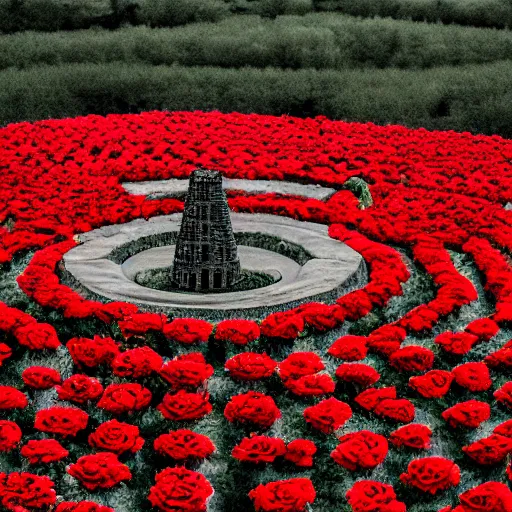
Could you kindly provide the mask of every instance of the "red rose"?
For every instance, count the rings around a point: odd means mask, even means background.
[[[465,331],[478,337],[482,341],[488,341],[498,333],[499,327],[497,323],[493,320],[489,318],[482,318],[473,321],[465,327]]]
[[[468,401],[459,403],[450,408],[446,409],[441,415],[444,420],[453,428],[460,426],[463,426],[469,428],[476,428],[483,422],[488,420],[490,416],[490,406],[485,402],[474,400],[470,400]]]
[[[488,368],[484,363],[478,362],[469,362],[455,367],[452,371],[455,381],[459,385],[473,392],[487,391],[492,386],[492,382]]]
[[[273,313],[266,317],[261,324],[260,328],[263,335],[270,338],[278,338],[290,340],[296,339],[300,333],[304,330],[305,326],[303,317],[299,315],[285,311],[286,312],[281,312]]]
[[[290,379],[283,382],[286,388],[294,394],[298,396],[318,396],[333,393],[335,389],[335,383],[329,375],[325,374],[315,374],[311,375],[306,375],[295,380]]]
[[[184,354],[178,355],[172,360],[184,361],[188,361],[198,363],[206,364],[206,361],[204,355],[200,352],[192,352]]]
[[[277,419],[281,417],[281,412],[277,407],[272,397],[259,392],[253,392],[251,391],[247,393],[233,396],[225,408],[224,415],[229,422],[238,422],[244,424],[253,424],[263,428],[269,428]]]
[[[484,465],[491,465],[499,463],[506,458],[508,454],[512,453],[512,439],[508,437],[494,433],[489,436],[462,448],[462,451],[479,464]]]
[[[98,450],[105,451],[110,451],[119,455],[128,451],[134,453],[140,450],[144,443],[144,439],[139,436],[139,427],[121,422],[114,419],[106,422],[99,425],[93,433],[89,435],[88,440],[90,446]]]
[[[298,307],[294,310],[296,314],[300,314],[306,324],[320,332],[324,332],[332,329],[338,325],[338,318],[335,312],[341,308],[337,305],[329,305],[322,303],[309,303]]]
[[[22,373],[22,378],[25,384],[29,387],[40,390],[49,389],[60,383],[61,379],[59,372],[54,369],[46,367],[34,366],[25,369]]]
[[[163,362],[162,357],[149,347],[145,346],[123,352],[117,355],[112,362],[113,373],[118,376],[123,377],[140,378],[150,376],[153,372],[157,372],[161,369]]]
[[[390,365],[399,371],[414,372],[423,372],[432,368],[434,360],[434,353],[429,349],[424,347],[411,345],[399,349],[391,354],[389,361],[390,361]]]
[[[276,458],[285,454],[286,450],[286,446],[283,440],[261,435],[253,435],[252,437],[242,439],[239,445],[235,446],[232,452],[233,457],[241,461],[259,463],[270,463],[274,462]]]
[[[118,343],[111,338],[107,337],[103,338],[95,335],[93,339],[83,338],[73,338],[68,341],[66,346],[75,364],[79,366],[95,367],[101,364],[110,363],[119,353]]]
[[[57,393],[60,400],[64,400],[80,404],[84,404],[89,401],[96,400],[103,394],[103,387],[97,379],[80,374],[75,374],[64,381],[61,386],[56,386]]]
[[[189,393],[183,390],[181,390],[174,394],[169,393],[165,395],[161,404],[155,408],[167,419],[174,421],[189,421],[199,419],[212,412],[212,406],[209,401],[209,393]]]
[[[306,408],[303,413],[305,420],[315,428],[326,434],[330,434],[345,424],[349,420],[352,415],[352,411],[349,405],[332,397],[322,401],[316,405]]]
[[[368,351],[367,342],[367,338],[362,336],[346,335],[337,339],[330,347],[327,352],[331,356],[348,361],[356,361],[364,359],[366,356]]]
[[[463,355],[470,351],[473,346],[479,341],[477,336],[466,332],[455,333],[451,332],[446,332],[439,335],[435,338],[435,343],[439,345],[447,352],[456,355]]]
[[[179,357],[164,364],[159,372],[160,376],[170,384],[172,389],[178,390],[181,389],[196,389],[204,384],[204,382],[214,374],[214,370],[212,366],[206,363],[201,353],[194,353]]]
[[[314,488],[310,479],[306,478],[293,478],[293,479],[277,481],[266,484],[261,484],[249,492],[249,496],[253,501],[256,512],[302,512],[306,510],[306,506],[313,503],[316,497],[316,493]]]
[[[107,304],[102,304],[100,308],[95,312],[99,319],[106,323],[110,323],[117,320],[121,320],[126,317],[136,314],[138,310],[137,306],[133,304],[122,302],[112,302]]]
[[[347,434],[339,438],[340,443],[331,453],[331,457],[340,465],[351,471],[366,469],[371,469],[383,462],[386,457],[388,450],[388,443],[385,437],[367,430]]]
[[[151,401],[152,397],[150,390],[136,383],[125,383],[121,384],[110,384],[105,390],[102,397],[96,406],[114,414],[131,413],[131,412],[141,410],[148,407]]]
[[[0,330],[7,331],[11,331],[21,326],[27,325],[30,323],[36,323],[35,318],[14,308],[10,308],[4,303],[0,303]]]
[[[484,358],[484,363],[488,366],[492,368],[499,368],[508,369],[512,368],[512,347],[505,346],[498,350],[488,355]]]
[[[118,322],[119,327],[125,339],[127,339],[132,336],[142,337],[149,331],[162,331],[167,320],[166,315],[157,313],[135,313]]]
[[[286,451],[284,458],[299,467],[313,467],[313,456],[318,451],[313,441],[302,439],[297,439],[287,444]]]
[[[188,344],[207,342],[212,332],[213,328],[212,324],[203,320],[191,318],[177,318],[164,326],[163,332],[166,337],[179,343]]]
[[[150,488],[150,492],[148,498],[152,506],[163,512],[206,512],[208,499],[212,496],[214,491],[207,479],[202,474],[181,467],[177,468],[166,468],[155,476],[155,485]]]
[[[20,454],[28,459],[31,465],[42,464],[49,464],[61,460],[69,455],[69,451],[64,448],[58,441],[51,439],[46,439],[42,440],[31,440],[21,448]]]
[[[440,491],[446,490],[453,486],[457,486],[460,481],[460,468],[452,461],[442,457],[426,457],[428,458],[417,459],[410,462],[407,469],[407,472],[400,475],[400,480],[405,484],[413,487],[423,492],[434,494]]]
[[[12,450],[17,447],[22,437],[22,432],[19,426],[15,422],[6,420],[0,420],[0,452],[7,452]]]
[[[429,449],[431,446],[431,442],[432,431],[428,426],[420,424],[410,424],[401,427],[390,433],[389,440],[392,444],[398,447],[403,446],[416,449]]]
[[[402,317],[399,321],[400,327],[413,332],[422,332],[431,330],[438,320],[440,315],[435,311],[424,304],[411,310]]]
[[[372,303],[370,298],[363,288],[344,295],[336,300],[336,302],[341,308],[340,316],[341,316],[351,321],[355,321],[369,313],[372,309]]]
[[[380,402],[385,399],[393,399],[397,397],[396,388],[393,386],[389,387],[379,388],[370,388],[358,394],[354,399],[357,404],[366,410],[373,411]]]
[[[28,404],[28,400],[25,394],[13,387],[9,386],[4,386],[0,385],[0,410],[16,409],[17,408],[21,409],[25,408]]]
[[[4,473],[0,473],[0,493],[1,505],[7,509],[16,512],[16,507],[22,507],[18,510],[34,509],[33,508],[39,509],[51,507],[56,501],[56,494],[53,481],[46,476],[38,476],[30,473],[22,472],[13,472],[8,474]]]
[[[512,439],[512,419],[504,422],[498,425],[493,429],[493,433],[499,434],[507,437],[511,437]]]
[[[371,338],[368,338],[367,346],[370,351],[374,353],[379,354],[384,358],[388,358],[395,352],[400,349],[401,344],[397,341],[388,341],[384,340],[374,341],[369,342]]]
[[[237,319],[233,320],[225,320],[216,325],[215,338],[217,340],[230,342],[236,345],[245,345],[259,338],[260,334],[260,330],[259,326],[256,322],[249,320],[240,320]]]
[[[408,423],[414,420],[415,414],[415,408],[413,403],[407,399],[384,399],[377,405],[373,411],[376,415],[384,418],[388,420],[405,423]]]
[[[312,352],[293,352],[279,364],[278,370],[280,376],[283,381],[290,379],[295,380],[303,376],[317,373],[326,368],[320,357],[316,354]]]
[[[508,381],[503,386],[494,392],[493,396],[498,402],[512,409],[512,381]]]
[[[171,458],[175,461],[182,462],[192,459],[202,460],[210,456],[214,452],[216,448],[209,437],[186,429],[171,431],[167,434],[163,434],[156,438],[154,442],[154,448],[157,453]]]
[[[231,358],[226,362],[225,367],[231,377],[240,380],[257,380],[270,377],[277,366],[276,362],[266,354],[262,354],[251,352],[244,352]]]
[[[492,315],[492,319],[498,323],[507,323],[512,321],[512,304],[508,302],[497,302],[495,306],[496,311],[494,315]]]
[[[367,387],[376,383],[380,378],[380,374],[375,369],[368,365],[359,363],[343,363],[336,369],[336,377],[343,382],[351,382],[359,385],[363,387]]]
[[[405,339],[407,334],[405,329],[397,325],[390,325],[385,325],[371,332],[368,338],[369,347],[376,342],[386,341],[391,342],[395,342],[402,343]]]
[[[14,334],[19,344],[27,347],[32,350],[42,350],[46,349],[51,350],[56,350],[61,345],[54,327],[45,323],[30,323],[26,325],[15,329]]]
[[[83,319],[95,316],[100,309],[102,304],[98,302],[94,302],[86,300],[81,299],[79,300],[71,300],[62,305],[63,307],[63,314],[64,318],[76,318]]]
[[[93,502],[87,501],[83,501],[79,502],[62,502],[55,508],[55,512],[115,512],[115,510],[109,507],[104,506]]]
[[[421,376],[417,376],[409,378],[409,386],[418,392],[423,398],[442,398],[449,390],[454,377],[451,372],[443,370],[432,370]]]
[[[462,512],[509,512],[512,508],[512,493],[506,484],[489,481],[468,490],[463,493],[458,497],[463,508]]]
[[[59,407],[55,406],[47,409],[40,410],[36,412],[35,419],[34,428],[43,432],[58,434],[65,436],[76,436],[77,433],[87,427],[89,415],[80,409],[72,407]]]
[[[392,486],[371,480],[357,480],[354,484],[346,493],[346,497],[353,512],[406,512],[406,507],[404,503],[396,500],[396,495]]]
[[[0,367],[1,367],[4,361],[11,357],[12,353],[12,349],[6,344],[4,343],[0,343]]]
[[[75,464],[71,464],[67,470],[70,475],[80,481],[83,486],[90,491],[94,491],[98,489],[110,489],[122,481],[131,479],[132,475],[129,468],[124,464],[119,461],[116,455],[110,452],[100,452],[90,455],[85,455],[79,458]]]

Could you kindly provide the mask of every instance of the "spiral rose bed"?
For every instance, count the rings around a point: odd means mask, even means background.
[[[138,115],[93,116],[8,125],[0,132],[0,508],[7,511],[106,512],[158,511],[371,512],[512,512],[512,330],[512,211],[512,142],[496,137],[331,121],[322,116],[313,119],[195,112],[151,112]],[[64,274],[62,257],[79,243],[77,235],[104,226],[181,212],[184,202],[175,198],[156,199],[127,193],[122,183],[183,178],[198,166],[220,170],[225,177],[316,184],[337,190],[325,200],[272,193],[228,192],[228,203],[234,212],[271,214],[327,225],[330,236],[361,254],[368,268],[368,283],[330,303],[307,302],[290,310],[270,311],[263,319],[229,318],[216,321],[145,311],[132,304],[81,295]],[[374,204],[366,208],[344,184],[353,176],[367,182]]]

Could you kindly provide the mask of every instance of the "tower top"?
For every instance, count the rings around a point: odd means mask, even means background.
[[[197,182],[206,182],[211,183],[218,182],[222,182],[222,176],[219,171],[204,169],[197,169],[192,172],[190,176],[190,183]]]
[[[226,290],[233,286],[238,280],[241,272],[236,243],[232,229],[226,196],[222,188],[222,174],[218,171],[203,169],[197,169],[190,174],[189,189],[185,203],[180,232],[177,240],[174,260],[172,280],[179,288],[194,291],[217,290]]]

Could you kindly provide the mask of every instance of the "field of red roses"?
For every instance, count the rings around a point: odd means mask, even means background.
[[[501,138],[331,121],[321,116],[314,119],[196,112],[154,113],[21,123],[0,128],[0,509],[8,511],[77,512],[225,512],[331,512],[512,512],[512,266],[512,211],[512,142]],[[226,177],[318,183],[338,190],[326,201],[273,194],[229,193],[229,205],[234,211],[271,213],[329,225],[329,234],[362,254],[368,268],[368,284],[328,304],[313,302],[258,318],[228,319],[216,322],[144,311],[131,304],[107,302],[81,294],[64,279],[62,256],[79,242],[75,235],[102,226],[181,211],[183,204],[179,199],[151,199],[127,194],[122,182],[183,177],[199,166],[220,170]],[[366,209],[343,184],[353,176],[368,182],[374,204]]]

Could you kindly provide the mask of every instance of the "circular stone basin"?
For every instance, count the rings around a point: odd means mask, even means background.
[[[181,214],[156,217],[149,220],[138,219],[125,224],[108,226],[80,235],[78,240],[82,243],[64,255],[65,268],[83,288],[93,293],[113,300],[130,302],[156,310],[178,309],[183,310],[223,311],[254,310],[254,314],[260,315],[265,308],[280,306],[294,307],[306,300],[323,300],[339,296],[363,285],[366,279],[366,267],[361,256],[343,243],[329,237],[326,226],[272,215],[235,213],[231,212],[231,222],[235,233],[260,233],[274,236],[302,247],[312,256],[303,266],[285,256],[269,250],[241,245],[238,249],[243,268],[272,274],[278,272],[281,278],[278,282],[265,287],[245,291],[201,294],[165,291],[144,287],[134,282],[135,275],[142,270],[170,266],[173,260],[171,246],[148,249],[128,258],[121,264],[108,258],[115,249],[144,237],[179,231]]]
[[[257,272],[265,273],[273,277],[275,281],[283,281],[292,282],[300,272],[301,266],[293,260],[275,252],[255,247],[238,245],[238,253],[242,269]],[[175,250],[175,245],[158,247],[142,251],[127,259],[121,264],[121,268],[126,277],[134,282],[137,274],[146,270],[151,269],[167,268],[171,266],[173,262]]]

